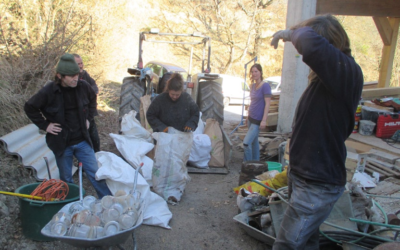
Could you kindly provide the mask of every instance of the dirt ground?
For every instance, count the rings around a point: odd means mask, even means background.
[[[171,230],[158,227],[142,225],[135,231],[137,249],[175,249],[241,249],[246,250],[269,249],[269,247],[246,234],[232,218],[239,212],[236,203],[236,195],[232,190],[238,183],[243,154],[235,146],[241,141],[234,135],[230,137],[233,144],[233,151],[228,175],[206,174],[190,174],[192,180],[188,184],[181,200],[176,206],[168,205],[174,217],[170,221]],[[44,242],[33,241],[25,237],[22,232],[19,210],[19,199],[12,196],[0,195],[1,212],[0,217],[0,249],[61,249],[78,249],[60,241]],[[36,182],[34,178],[30,176],[29,172],[20,165],[15,157],[6,154],[4,150],[0,150],[0,164],[2,168],[0,172],[0,191],[12,191],[23,185]],[[117,112],[100,111],[100,115],[97,119],[101,141],[101,150],[119,154],[112,139],[107,135],[111,132],[118,133],[118,126],[116,122]],[[224,127],[227,133],[231,132],[240,121],[240,107],[237,106],[226,112]],[[96,195],[87,178],[83,178],[83,185],[86,191],[86,195]],[[130,237],[125,243],[120,245],[126,249],[134,249],[133,241]],[[76,174],[74,181],[78,181]],[[115,245],[112,249],[118,249]]]

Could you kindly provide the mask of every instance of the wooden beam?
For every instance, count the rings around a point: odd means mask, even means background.
[[[388,21],[393,31],[390,43],[389,44],[391,45],[384,45],[383,49],[382,50],[382,57],[380,67],[378,83],[378,88],[389,87],[390,85],[390,81],[392,73],[393,63],[396,47],[398,35],[400,20],[400,18],[389,18],[389,20]]]
[[[367,89],[363,89],[362,94],[363,101],[364,100],[369,100],[377,98],[381,98],[385,96],[394,97],[399,97],[400,95],[400,87],[392,87],[390,88],[383,88]]]
[[[387,17],[378,17],[374,16],[373,19],[380,35],[384,45],[390,46],[392,41],[393,31],[392,27]]]
[[[393,17],[400,17],[400,0],[317,0],[316,13],[319,14],[328,14],[341,15],[364,16],[370,16]]]

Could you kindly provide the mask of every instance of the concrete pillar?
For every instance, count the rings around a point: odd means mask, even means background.
[[[286,42],[284,46],[284,51],[282,71],[282,86],[279,104],[279,114],[277,127],[277,131],[283,133],[291,132],[292,128],[291,127],[297,104],[308,83],[309,67],[302,62],[302,57],[290,42]],[[286,29],[302,21],[315,16],[316,10],[316,4],[317,0],[288,0],[288,7],[286,25]]]

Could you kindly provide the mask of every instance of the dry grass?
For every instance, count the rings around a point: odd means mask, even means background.
[[[101,150],[111,152],[120,155],[120,154],[116,147],[114,142],[109,135],[111,133],[118,134],[119,128],[118,114],[119,108],[120,91],[121,87],[120,83],[111,82],[109,83],[104,83],[99,85],[98,108],[99,115],[95,118],[99,133],[101,145]]]

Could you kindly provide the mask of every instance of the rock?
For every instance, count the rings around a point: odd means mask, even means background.
[[[4,216],[8,216],[10,215],[9,210],[9,209],[5,204],[4,202],[0,201],[0,214]]]

